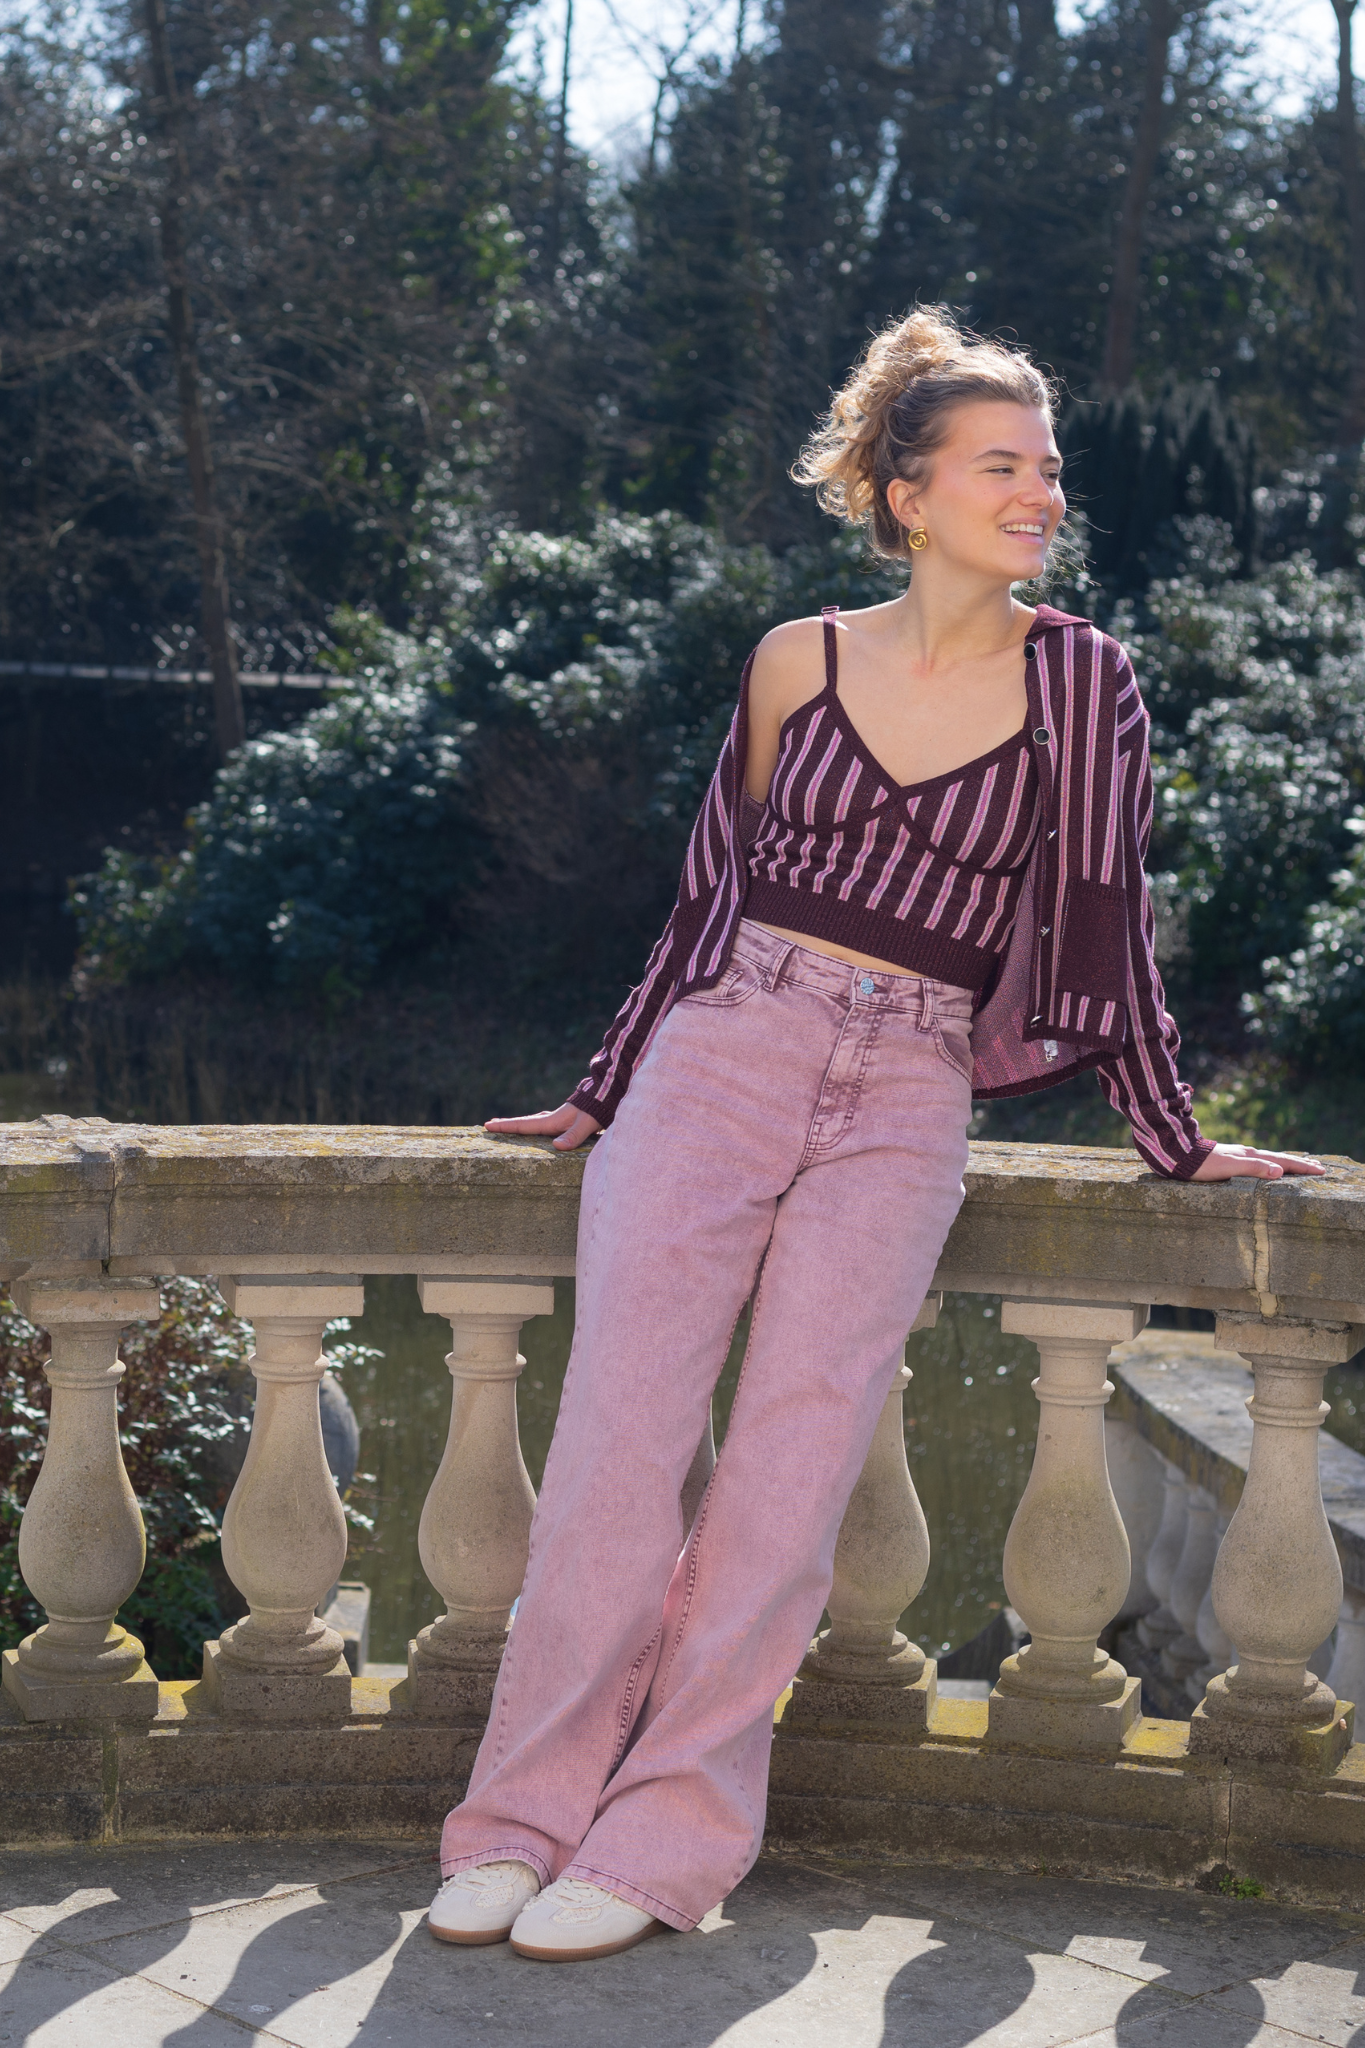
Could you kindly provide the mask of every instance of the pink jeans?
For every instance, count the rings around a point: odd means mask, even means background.
[[[683,999],[667,1016],[585,1171],[579,1233],[576,1334],[530,1542],[528,1572],[467,1796],[444,1823],[442,1873],[506,1857],[596,1883],[681,1930],[695,1925],[749,1870],[762,1842],[774,1702],[800,1665],[827,1597],[839,1524],[964,1190],[971,995],[934,980],[854,968],[744,922],[719,986]],[[755,1307],[744,1366],[716,1469],[689,1533],[678,1500],[740,1312],[752,1293]]]

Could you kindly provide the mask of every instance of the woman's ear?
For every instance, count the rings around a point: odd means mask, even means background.
[[[895,478],[887,485],[886,494],[887,503],[894,517],[906,528],[922,524],[916,487],[904,478]]]

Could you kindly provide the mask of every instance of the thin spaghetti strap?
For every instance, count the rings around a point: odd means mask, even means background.
[[[826,686],[832,695],[837,695],[838,658],[836,629],[834,622],[839,609],[837,605],[822,608],[822,616],[824,628],[824,639]]]

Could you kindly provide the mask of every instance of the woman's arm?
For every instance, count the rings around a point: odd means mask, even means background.
[[[1242,1177],[1277,1179],[1289,1174],[1321,1174],[1325,1169],[1311,1157],[1241,1145],[1218,1144],[1203,1137],[1193,1113],[1191,1091],[1178,1075],[1179,1032],[1167,1009],[1154,949],[1154,915],[1144,872],[1153,819],[1154,797],[1148,747],[1148,721],[1126,653],[1121,659],[1120,678],[1134,699],[1126,723],[1130,752],[1120,820],[1126,871],[1142,877],[1141,917],[1130,924],[1129,1041],[1121,1053],[1099,1064],[1098,1077],[1109,1102],[1129,1120],[1137,1147],[1148,1164],[1166,1176],[1207,1183]]]
[[[778,758],[782,726],[795,710],[819,694],[825,682],[823,618],[806,618],[779,625],[766,635],[754,653],[749,679],[747,751],[744,780],[748,794],[760,804],[766,799]]]
[[[613,1021],[585,1079],[559,1108],[529,1116],[489,1119],[484,1128],[493,1133],[552,1137],[556,1150],[571,1151],[611,1123],[641,1058],[666,1014],[679,979],[688,971],[690,949],[710,923],[720,901],[725,869],[743,866],[736,848],[741,832],[751,717],[753,676],[759,665],[757,652],[745,665],[736,712],[689,842],[678,901],[650,958],[641,985],[633,989]],[[772,757],[766,772],[770,780],[783,713],[774,718],[773,685],[767,680],[762,687],[764,733],[770,735]]]

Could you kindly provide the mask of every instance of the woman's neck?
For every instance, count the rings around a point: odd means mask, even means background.
[[[896,635],[907,658],[919,667],[930,670],[997,653],[1023,639],[1035,614],[1013,598],[1009,586],[973,584],[970,588],[956,578],[943,582],[917,564],[914,579],[902,597],[891,606]]]

